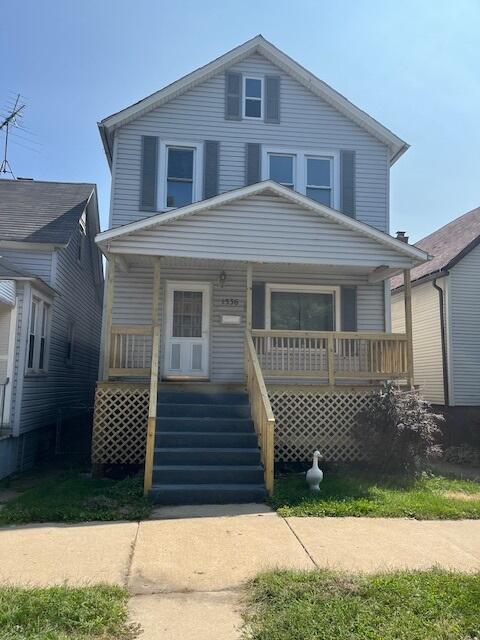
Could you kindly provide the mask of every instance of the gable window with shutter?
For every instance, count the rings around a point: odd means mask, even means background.
[[[244,89],[243,93],[244,97],[243,108],[243,117],[249,119],[263,119],[263,78],[257,78],[245,76],[244,79]]]
[[[159,195],[158,199],[161,209],[170,209],[182,207],[202,199],[203,153],[203,145],[199,143],[162,142],[160,146],[159,189]]]

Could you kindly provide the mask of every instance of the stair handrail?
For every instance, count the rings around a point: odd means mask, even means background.
[[[275,419],[253,341],[251,333],[247,331],[245,342],[245,366],[246,382],[254,425],[258,440],[264,471],[265,488],[270,496],[273,492],[274,478],[274,435]]]

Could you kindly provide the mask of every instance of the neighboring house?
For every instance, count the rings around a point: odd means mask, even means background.
[[[409,335],[390,335],[389,277],[426,261],[427,253],[389,236],[389,169],[409,145],[264,39],[260,35],[150,96],[100,122],[99,129],[113,177],[109,228],[96,238],[108,262],[102,349],[102,382],[98,384],[94,430],[93,463],[145,463],[145,488],[164,502],[257,499],[264,491],[262,476],[271,491],[274,451],[277,460],[306,460],[318,445],[328,459],[351,460],[361,455],[347,434],[355,412],[369,401],[366,392],[381,379],[411,377]],[[257,437],[263,466],[259,466]]]
[[[414,362],[414,378],[427,400],[436,405],[459,408],[447,412],[452,416],[456,413],[465,415],[464,407],[480,407],[480,207],[459,217],[418,242],[415,246],[431,254],[433,258],[430,262],[411,270],[412,290]],[[403,292],[403,278],[400,274],[391,280],[392,296],[392,324],[395,331],[404,331]]]
[[[93,240],[100,229],[95,185],[20,180],[0,180],[0,477],[32,465],[41,453],[52,447],[56,426],[60,419],[67,423],[74,409],[92,407],[100,343],[103,278],[101,255]]]

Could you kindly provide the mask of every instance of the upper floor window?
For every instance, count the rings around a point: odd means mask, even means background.
[[[263,152],[263,159],[262,163],[263,171],[262,179],[270,179],[295,190],[322,204],[336,209],[339,205],[339,157],[337,153],[307,153],[303,151],[288,152],[288,150],[272,149],[265,148]]]
[[[78,231],[78,239],[77,258],[78,262],[82,264],[84,257],[85,253],[86,237],[86,218],[85,212],[79,220]]]
[[[243,96],[244,94],[243,116],[247,118],[263,119],[263,78],[254,78],[246,76],[244,78],[244,89]]]
[[[74,353],[75,331],[75,323],[69,322],[67,326],[66,347],[65,360],[65,364],[70,367],[73,366]]]
[[[162,208],[176,208],[185,206],[201,199],[201,191],[202,161],[200,144],[185,144],[163,143],[162,147],[161,170],[160,188],[161,194],[160,200]]]
[[[47,355],[51,316],[51,304],[45,299],[38,294],[32,294],[29,325],[27,357],[27,372],[34,373],[46,372],[47,368]]]

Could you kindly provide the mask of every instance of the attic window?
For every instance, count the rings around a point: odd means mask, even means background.
[[[85,252],[86,232],[86,217],[85,212],[81,217],[79,221],[78,230],[78,240],[77,255],[77,259],[80,264],[83,262]]]
[[[244,118],[260,119],[263,118],[263,78],[244,77]]]

